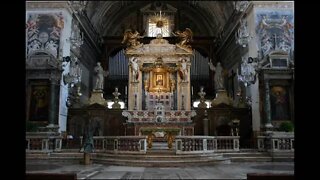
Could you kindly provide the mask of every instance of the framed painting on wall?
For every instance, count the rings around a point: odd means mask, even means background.
[[[271,119],[274,120],[279,121],[283,120],[284,121],[292,119],[290,118],[289,97],[289,93],[286,87],[284,86],[272,86],[271,88],[270,95],[271,113]]]
[[[29,115],[29,121],[48,121],[49,105],[49,84],[46,82],[41,82],[39,83],[32,83],[31,86],[29,97],[30,98]]]

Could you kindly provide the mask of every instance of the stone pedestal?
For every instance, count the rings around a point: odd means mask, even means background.
[[[103,91],[101,90],[93,90],[91,96],[89,100],[89,105],[97,103],[98,104],[105,106],[107,106],[107,102],[106,101],[103,97]]]
[[[114,102],[112,106],[112,109],[121,109],[121,105],[117,102]]]
[[[91,165],[92,163],[91,158],[91,154],[89,153],[84,153],[84,165]]]
[[[233,103],[231,98],[229,97],[228,96],[226,90],[218,90],[216,94],[215,100],[214,98],[212,102],[212,107],[213,107],[217,106],[221,104],[232,105]]]

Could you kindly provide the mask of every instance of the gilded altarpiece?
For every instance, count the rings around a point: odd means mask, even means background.
[[[136,46],[131,46],[126,49],[125,53],[129,60],[128,105],[128,110],[123,111],[122,115],[127,117],[127,124],[135,129],[133,135],[146,134],[153,136],[160,137],[159,134],[184,135],[193,135],[194,131],[194,125],[191,118],[195,116],[195,112],[191,110],[190,69],[190,57],[192,54],[192,49],[172,44],[169,44],[167,40],[158,37],[155,39],[151,40],[150,44],[140,44]],[[162,113],[158,114],[157,111],[158,108],[163,109]]]

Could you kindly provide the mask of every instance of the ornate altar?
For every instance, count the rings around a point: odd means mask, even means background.
[[[153,137],[167,139],[168,142],[173,139],[175,135],[194,135],[194,124],[191,118],[197,114],[191,110],[191,102],[190,97],[191,93],[190,86],[190,57],[192,54],[192,48],[182,48],[173,44],[169,44],[167,40],[161,38],[163,37],[158,35],[156,39],[151,40],[150,44],[144,44],[140,46],[126,48],[126,54],[129,60],[128,110],[123,111],[122,115],[127,117],[127,127],[132,129],[132,135],[148,135],[151,141]]]
[[[190,91],[190,57],[192,54],[192,49],[185,48],[181,48],[177,45],[169,44],[167,40],[161,38],[159,35],[156,39],[151,40],[150,44],[145,44],[135,47],[128,47],[126,50],[126,54],[129,59],[129,75],[128,98],[128,110],[144,110],[153,109],[148,106],[154,106],[156,98],[160,101],[164,101],[166,106],[174,107],[169,109],[184,110],[191,110]]]

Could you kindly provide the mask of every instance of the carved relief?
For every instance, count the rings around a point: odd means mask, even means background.
[[[27,54],[30,55],[40,50],[44,51],[52,55],[56,58],[58,57],[61,32],[64,27],[64,20],[62,12],[58,13],[44,14],[28,13],[28,19],[26,24],[27,42]]]
[[[258,43],[260,46],[261,51],[261,55],[264,56],[268,55],[271,51],[276,50],[281,50],[286,52],[290,54],[294,48],[294,33],[293,16],[291,11],[280,11],[258,10],[256,16],[257,21],[256,23],[257,27],[256,28],[257,33],[259,36]]]

